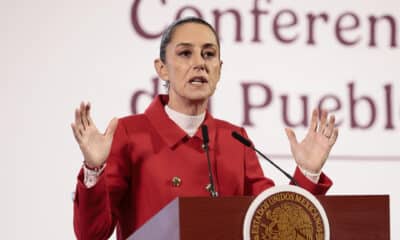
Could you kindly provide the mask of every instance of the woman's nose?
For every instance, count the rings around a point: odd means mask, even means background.
[[[200,70],[204,70],[205,68],[205,61],[203,56],[201,55],[203,54],[196,54],[195,56],[194,54],[193,63],[193,67],[196,69]]]

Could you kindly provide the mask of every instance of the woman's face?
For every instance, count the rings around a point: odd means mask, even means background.
[[[171,40],[166,49],[166,60],[159,74],[162,79],[169,81],[169,95],[170,101],[198,102],[207,101],[210,96],[214,93],[217,84],[220,78],[221,64],[219,53],[219,49],[215,35],[207,26],[197,23],[185,23],[175,29]]]

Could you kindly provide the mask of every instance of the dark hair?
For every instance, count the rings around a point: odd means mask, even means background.
[[[220,44],[218,36],[215,30],[209,23],[204,20],[200,18],[194,17],[188,17],[180,19],[179,19],[170,24],[165,30],[162,35],[160,46],[160,58],[165,64],[166,58],[166,48],[167,46],[170,42],[172,38],[174,32],[178,26],[188,23],[196,23],[204,25],[210,28],[215,36],[217,43],[217,44],[220,49]]]

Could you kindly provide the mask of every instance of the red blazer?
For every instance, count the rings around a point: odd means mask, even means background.
[[[107,239],[112,233],[117,224],[117,239],[125,239],[173,199],[179,196],[209,196],[206,186],[209,182],[206,155],[201,147],[202,143],[201,130],[191,138],[173,122],[165,113],[164,106],[169,99],[165,96],[157,96],[144,114],[126,117],[119,120],[105,170],[94,187],[87,189],[83,183],[83,171],[79,173],[74,204],[74,228],[78,239]],[[214,118],[207,112],[204,123],[209,127],[210,155],[217,190],[220,196],[249,195],[256,195],[262,191],[274,185],[273,181],[264,176],[254,151],[246,147],[231,137],[231,132],[235,130],[246,136],[244,129]],[[324,194],[333,183],[322,173],[319,184],[314,184],[304,176],[297,168],[294,177],[302,187],[315,194]],[[173,177],[178,177],[182,180],[180,185],[175,187],[172,181]]]

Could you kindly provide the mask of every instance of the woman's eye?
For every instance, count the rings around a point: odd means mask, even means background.
[[[191,51],[187,50],[179,52],[179,54],[177,55],[187,57],[191,55]]]
[[[203,57],[208,58],[214,57],[215,56],[215,52],[211,51],[206,51],[203,53]]]

